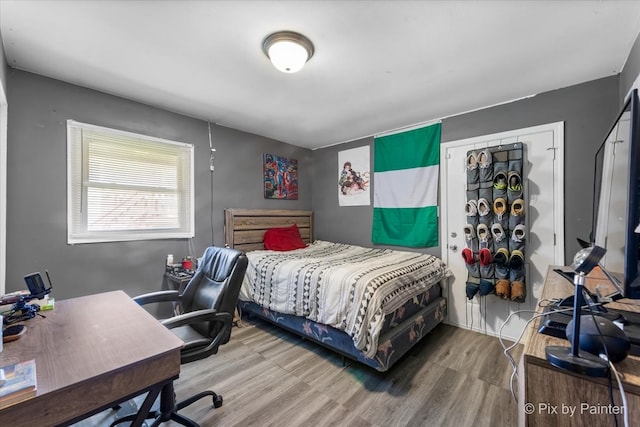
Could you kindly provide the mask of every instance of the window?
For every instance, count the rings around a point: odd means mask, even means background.
[[[68,244],[100,242],[194,237],[194,154],[193,145],[95,126],[68,120],[67,125]]]

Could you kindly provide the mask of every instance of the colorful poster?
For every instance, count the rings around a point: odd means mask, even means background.
[[[298,165],[297,160],[268,154],[263,154],[263,160],[264,197],[268,199],[277,199],[298,200]]]
[[[369,145],[357,148],[341,151],[338,154],[338,190],[339,206],[366,206],[370,205],[370,150]]]

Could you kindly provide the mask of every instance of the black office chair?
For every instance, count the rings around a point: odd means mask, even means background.
[[[181,363],[186,363],[202,359],[216,353],[219,346],[228,342],[231,334],[233,316],[242,282],[247,266],[247,256],[234,249],[214,247],[208,247],[205,252],[195,274],[186,286],[182,294],[173,290],[156,292],[139,296],[133,299],[141,305],[164,302],[179,303],[184,313],[160,322],[184,341],[185,345],[181,350]],[[214,408],[220,407],[223,401],[222,396],[207,390],[176,403],[173,382],[162,388],[159,411],[151,411],[146,418],[155,418],[151,426],[156,426],[163,422],[172,420],[186,426],[199,427],[196,422],[178,413],[181,409],[206,396],[212,396]],[[134,420],[138,414],[131,414],[114,421],[111,426],[122,422]]]

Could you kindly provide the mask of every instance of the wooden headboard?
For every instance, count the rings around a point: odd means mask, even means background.
[[[229,247],[244,251],[256,250],[260,250],[264,249],[263,240],[264,234],[269,228],[290,226],[296,224],[299,229],[303,241],[308,244],[313,242],[313,212],[304,210],[280,210],[258,209],[225,209],[225,243]]]

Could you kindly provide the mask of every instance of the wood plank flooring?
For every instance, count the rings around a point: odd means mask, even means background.
[[[222,408],[213,409],[211,399],[203,399],[180,412],[198,422],[203,426],[360,426],[364,427],[421,426],[472,426],[509,427],[517,425],[517,406],[509,390],[510,367],[496,338],[442,324],[437,327],[385,374],[356,363],[345,361],[334,353],[260,320],[252,320],[240,328],[234,328],[231,341],[220,349],[219,353],[206,359],[183,365],[180,377],[174,385],[179,399],[209,388],[223,395],[224,401]],[[114,417],[113,411],[106,411],[73,426],[78,427],[108,426]],[[513,354],[518,361],[522,349],[520,345]],[[179,425],[171,422],[162,425],[171,427]]]

